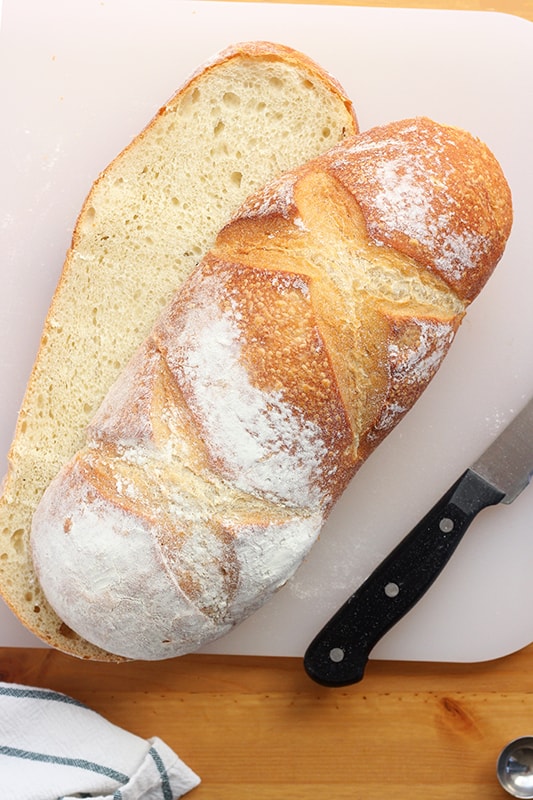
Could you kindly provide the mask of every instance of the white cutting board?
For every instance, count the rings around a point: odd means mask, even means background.
[[[81,203],[94,177],[144,125],[196,66],[229,43],[249,39],[272,39],[305,51],[339,79],[355,103],[361,128],[419,114],[464,127],[483,138],[498,156],[513,190],[516,215],[512,237],[499,268],[471,310],[442,369],[415,408],[364,466],[332,515],[320,539],[295,578],[264,608],[206,652],[299,656],[324,622],[482,450],[533,392],[533,236],[531,188],[533,184],[533,25],[516,17],[492,13],[366,8],[143,0],[5,0],[0,38],[0,237],[0,472],[5,471],[5,456],[50,299]],[[488,509],[478,517],[444,573],[414,610],[378,644],[371,657],[385,659],[470,661],[491,659],[511,652],[533,641],[533,488],[511,505]],[[39,646],[0,603],[0,645]]]

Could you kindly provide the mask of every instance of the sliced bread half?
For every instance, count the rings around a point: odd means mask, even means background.
[[[252,42],[229,47],[196,72],[96,180],[80,213],[66,260],[44,327],[40,346],[17,422],[0,504],[0,593],[26,626],[49,644],[72,655],[98,660],[118,660],[72,633],[48,606],[36,579],[28,548],[32,515],[47,484],[81,445],[84,430],[115,378],[146,335],[163,306],[211,246],[219,229],[252,191],[285,170],[314,157],[358,130],[353,108],[341,86],[308,57],[289,48],[266,42]]]

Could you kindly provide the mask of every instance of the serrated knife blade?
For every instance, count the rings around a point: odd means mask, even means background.
[[[345,686],[361,680],[372,649],[388,630],[402,618],[422,597],[445,567],[471,523],[481,510],[491,505],[513,502],[529,483],[533,474],[533,397],[475,462],[462,475],[330,619],[307,648],[304,658],[304,667],[309,676],[318,683],[328,686]]]

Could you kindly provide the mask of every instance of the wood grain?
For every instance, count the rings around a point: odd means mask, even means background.
[[[159,735],[201,775],[202,783],[191,796],[213,800],[249,798],[357,798],[373,800],[383,799],[391,786],[397,800],[424,798],[502,798],[495,776],[496,755],[509,739],[532,731],[533,646],[498,661],[473,665],[370,662],[364,682],[341,690],[323,689],[308,679],[298,659],[191,656],[163,663],[111,665],[81,662],[51,650],[5,649],[0,651],[0,679],[56,689],[75,696],[118,725],[144,737]]]
[[[300,659],[191,656],[163,663],[110,665],[82,662],[51,650],[0,648],[0,679],[59,690],[82,700],[111,721],[143,737],[156,735],[166,741],[202,777],[202,784],[189,795],[193,800],[323,800],[382,800],[392,794],[396,800],[499,800],[506,796],[495,779],[496,756],[509,739],[533,732],[533,645],[517,653],[492,662],[471,665],[370,662],[363,683],[344,689],[322,689],[306,677]],[[447,8],[503,11],[533,20],[533,0],[418,2],[403,0],[399,2],[352,2],[359,5]]]
[[[338,0],[326,3],[321,0],[291,0],[291,2],[306,4],[326,4],[360,6],[381,7],[424,8],[456,10],[491,11],[512,14],[533,21],[533,0],[494,0],[490,2],[486,0]],[[270,0],[270,2],[284,3],[289,0]],[[245,2],[263,2],[263,0],[241,0]]]

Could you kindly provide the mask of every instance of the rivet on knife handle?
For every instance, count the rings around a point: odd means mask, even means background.
[[[310,644],[304,656],[304,667],[309,676],[318,683],[332,687],[352,684],[361,680],[371,651],[384,634],[412,608],[431,585],[446,565],[473,519],[484,507],[500,503],[505,493],[494,487],[470,468],[459,479],[335,614]]]

